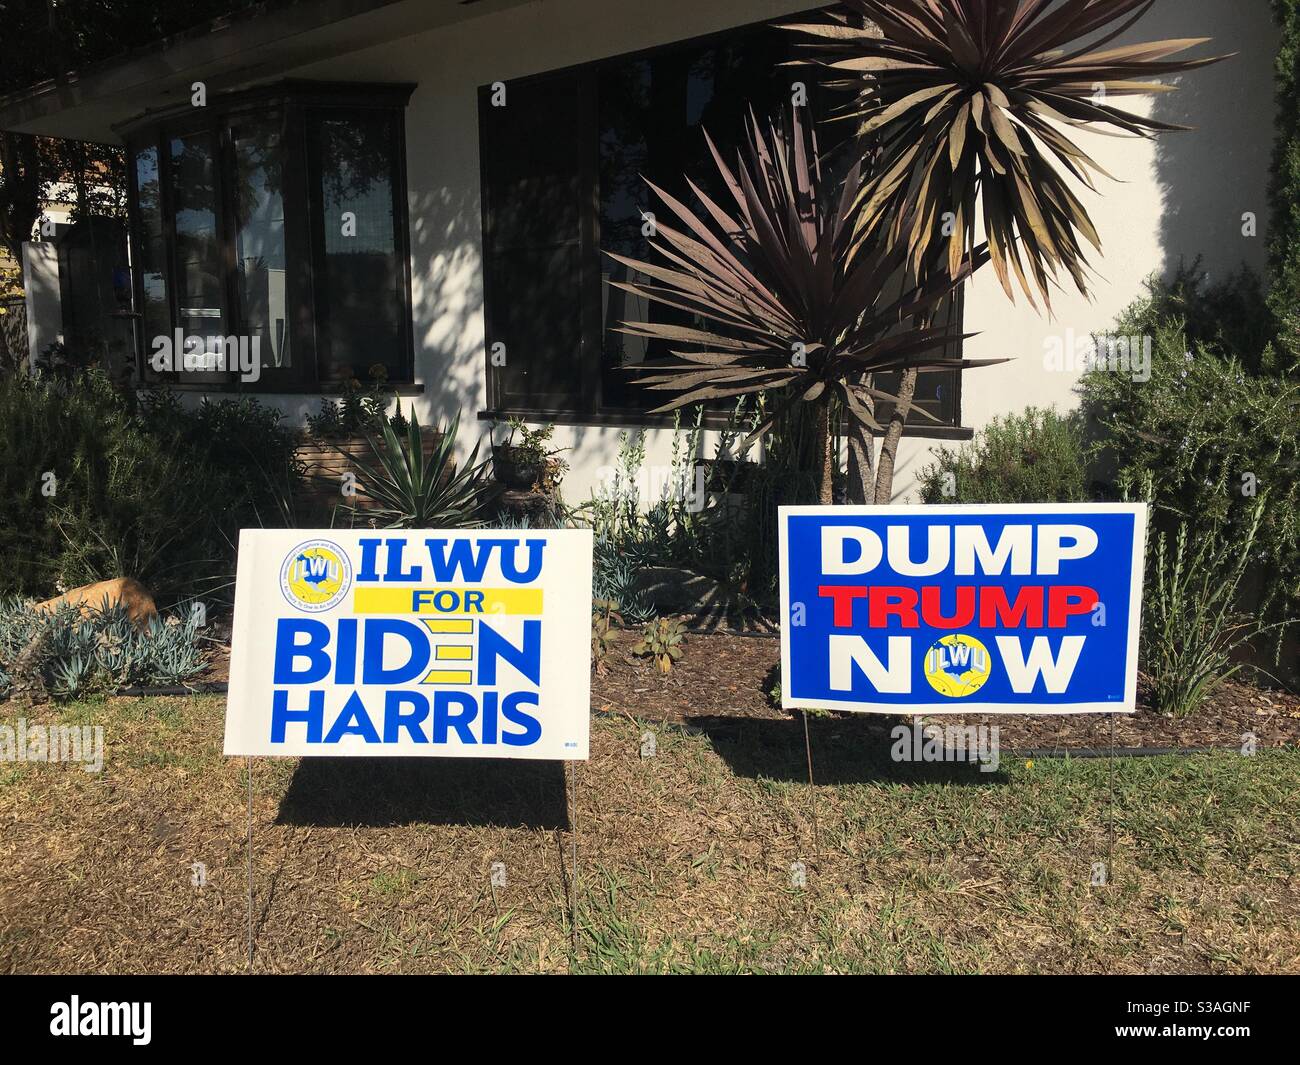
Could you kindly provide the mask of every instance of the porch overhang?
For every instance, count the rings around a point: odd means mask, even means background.
[[[110,61],[0,97],[0,129],[46,136],[115,144],[121,139],[114,127],[145,111],[166,108],[190,97],[194,82],[202,82],[210,94],[249,87],[283,77],[294,68],[382,44],[415,33],[518,5],[526,0],[308,0],[241,18],[225,19],[189,33],[158,42],[120,60]]]

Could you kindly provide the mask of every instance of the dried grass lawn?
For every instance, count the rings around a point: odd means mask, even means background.
[[[697,726],[636,720],[621,707],[593,713],[592,759],[577,770],[577,929],[568,920],[569,825],[563,769],[555,763],[421,761],[258,760],[255,764],[256,972],[926,971],[997,972],[1300,972],[1299,755],[1293,749],[1142,760],[1004,762],[996,774],[968,766],[900,766],[889,762],[878,726],[860,719],[811,721],[818,787],[806,787],[802,725],[797,720],[743,718]],[[0,972],[240,972],[246,969],[245,762],[221,756],[222,696],[181,699],[121,699],[39,708],[29,720],[105,725],[107,763],[99,776],[68,765],[0,763]],[[1114,832],[1110,886],[1090,887],[1091,866],[1111,853]],[[193,862],[206,864],[207,886],[191,886]],[[642,734],[656,732],[657,753],[641,757]],[[494,893],[489,877],[504,862],[506,883]],[[806,887],[794,884],[795,862],[806,865]]]

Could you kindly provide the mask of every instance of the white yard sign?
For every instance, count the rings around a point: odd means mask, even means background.
[[[451,531],[319,530],[246,530],[241,533],[224,750],[227,755],[438,756],[575,760],[588,757],[592,534],[586,530]]]

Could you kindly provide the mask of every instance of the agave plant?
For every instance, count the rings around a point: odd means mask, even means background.
[[[424,456],[418,416],[412,411],[404,439],[400,439],[386,420],[382,426],[382,443],[371,436],[366,437],[380,468],[367,479],[364,490],[381,505],[376,514],[390,528],[466,528],[480,526],[488,488],[488,461],[476,462],[480,446],[476,444],[466,463],[458,469],[454,459],[454,448],[458,425],[458,415],[442,430],[430,455]]]
[[[944,353],[954,336],[931,323],[936,308],[988,257],[985,247],[973,249],[950,276],[941,272],[919,286],[906,281],[903,248],[872,241],[848,258],[853,230],[851,206],[862,175],[858,163],[838,188],[823,179],[815,137],[806,133],[797,107],[784,120],[763,125],[752,113],[746,124],[747,141],[733,172],[709,138],[708,145],[734,205],[732,214],[687,180],[704,211],[701,215],[652,183],[647,183],[684,229],[657,221],[651,246],[667,263],[653,264],[606,253],[641,277],[630,282],[609,282],[642,298],[689,313],[700,327],[658,322],[623,322],[622,333],[680,344],[669,361],[639,367],[645,386],[676,395],[655,410],[664,412],[721,398],[764,392],[774,395],[763,418],[740,446],[742,452],[803,402],[816,405],[820,501],[830,503],[835,413],[842,409],[863,432],[882,429],[876,405],[898,403],[897,394],[882,389],[877,375],[893,371],[929,372],[981,365],[1004,360],[960,360]]]
[[[827,82],[855,92],[836,117],[856,123],[860,151],[876,156],[872,174],[860,193],[855,239],[861,243],[882,227],[891,242],[904,241],[914,268],[947,256],[948,272],[955,277],[973,243],[980,204],[993,266],[1009,298],[1013,299],[1011,272],[1033,305],[1035,289],[1050,308],[1049,288],[1064,269],[1081,293],[1087,293],[1087,265],[1080,236],[1100,252],[1100,239],[1085,207],[1070,189],[1069,176],[1095,191],[1093,175],[1111,176],[1069,137],[1070,128],[1141,137],[1189,128],[1161,122],[1117,107],[1110,100],[1174,89],[1142,79],[1191,70],[1229,57],[1168,58],[1209,39],[1197,38],[1104,47],[1139,21],[1155,0],[844,0],[849,9],[868,20],[865,29],[843,14],[828,14],[828,24],[791,24],[809,61],[849,77]],[[1099,31],[1102,36],[1084,45],[1079,41]]]

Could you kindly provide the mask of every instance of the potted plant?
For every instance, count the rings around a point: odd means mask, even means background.
[[[505,441],[493,447],[493,464],[495,479],[510,490],[525,492],[537,491],[551,494],[558,488],[559,482],[567,468],[567,463],[558,457],[559,451],[549,447],[554,431],[553,423],[539,428],[530,428],[519,418],[510,418],[507,423],[510,431]]]
[[[399,405],[396,414],[387,416],[387,409],[396,392],[388,385],[386,368],[380,363],[369,368],[369,385],[363,385],[357,376],[343,382],[339,387],[339,398],[322,397],[320,413],[306,416],[308,432],[319,440],[340,440],[363,442],[367,433],[379,433],[387,420],[398,434],[405,433],[406,424]]]

